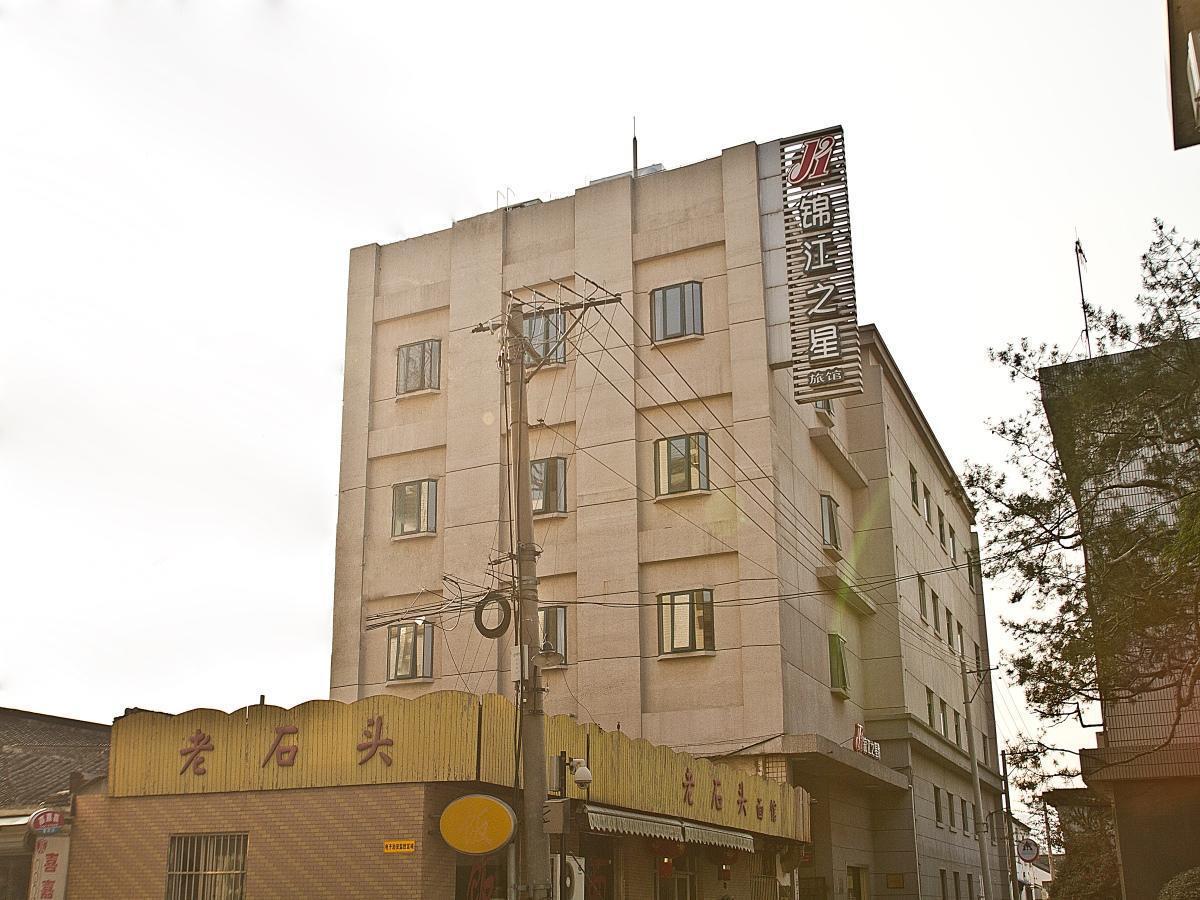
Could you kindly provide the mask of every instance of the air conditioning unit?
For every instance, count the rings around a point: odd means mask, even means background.
[[[553,887],[552,896],[555,900],[583,900],[585,891],[584,879],[585,875],[584,859],[567,854],[566,858],[565,887],[561,878],[563,857],[559,854],[553,854],[551,858],[552,866]]]

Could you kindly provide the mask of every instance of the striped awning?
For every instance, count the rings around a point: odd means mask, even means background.
[[[698,825],[690,823],[683,823],[684,840],[689,844],[705,844],[743,851],[750,853],[754,853],[754,841],[751,835],[740,831],[707,825]]]
[[[679,820],[588,804],[585,806],[589,828],[596,831],[626,835],[657,838],[678,841],[684,840],[684,829]]]

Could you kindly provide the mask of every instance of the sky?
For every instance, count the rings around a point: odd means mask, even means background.
[[[1078,234],[1090,261],[1084,278],[1090,301],[1129,311],[1155,216],[1200,237],[1200,148],[1172,151],[1163,2],[1071,0],[995,4],[874,2],[763,4],[501,4],[0,0],[0,677],[0,705],[108,722],[130,705],[176,712],[199,705],[231,709],[266,698],[284,706],[327,695],[348,249],[422,234],[510,201],[565,196],[591,179],[628,170],[631,121],[636,114],[640,164],[684,165],[737,145],[840,124],[845,128],[860,321],[876,322],[952,461],[1000,459],[984,420],[1018,410],[1022,395],[987,358],[987,348],[1024,335],[1073,347],[1082,329],[1073,245]],[[1032,723],[1018,692],[1001,689],[997,715],[1002,737]],[[1000,591],[993,592],[992,642],[1003,647]],[[1059,730],[1066,747],[1092,743],[1091,733]]]

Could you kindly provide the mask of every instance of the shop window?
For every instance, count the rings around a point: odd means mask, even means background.
[[[850,690],[850,681],[848,675],[846,641],[841,635],[834,633],[828,635],[830,676],[831,690],[844,698],[849,696]]]
[[[393,536],[436,532],[437,502],[437,479],[424,479],[416,481],[393,485],[393,521],[392,532]]]
[[[167,863],[166,900],[190,900],[201,897],[218,897],[224,900],[243,900],[245,887],[247,833],[226,833],[222,834],[186,834],[170,836]]]
[[[715,650],[712,591],[706,588],[658,595],[659,615],[659,654],[711,650]]]
[[[506,897],[508,889],[507,855],[503,853],[474,859],[469,862],[459,862],[455,867],[455,900],[475,900],[475,898],[495,898]]]
[[[655,442],[656,476],[656,494],[660,496],[688,491],[709,489],[708,468],[708,435],[702,433],[660,439]]]
[[[433,625],[423,621],[393,623],[388,629],[388,669],[387,676],[389,681],[408,680],[433,677]]]
[[[566,663],[567,656],[566,629],[566,606],[561,605],[543,606],[538,609],[540,643],[540,649],[544,652],[548,649],[562,656],[562,664]]]
[[[544,458],[530,462],[530,485],[533,502],[533,513],[537,515],[542,514],[561,513],[566,511],[566,459],[561,457]]]
[[[400,395],[417,391],[438,389],[440,382],[440,340],[432,339],[414,343],[399,347],[397,353],[397,378],[396,393]]]
[[[820,502],[822,534],[825,547],[840,549],[840,539],[837,520],[838,504],[829,494],[820,494]]]
[[[694,281],[656,289],[651,292],[653,319],[653,340],[662,341],[685,336],[703,334],[702,284]]]
[[[561,310],[525,314],[523,320],[523,333],[532,353],[526,353],[526,365],[535,365],[543,361],[547,364],[565,363],[566,353],[564,336],[565,328],[565,316]]]

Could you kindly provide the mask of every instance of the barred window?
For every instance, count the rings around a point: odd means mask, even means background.
[[[703,334],[702,291],[701,283],[694,281],[656,289],[651,292],[653,319],[653,340],[660,341],[690,335]]]
[[[541,514],[566,512],[566,459],[561,457],[544,458],[530,462],[530,484],[533,502],[533,514]]]
[[[828,635],[830,675],[831,689],[845,696],[849,696],[850,684],[846,654],[846,641],[841,635],[834,633]]]
[[[393,536],[398,536],[436,531],[437,507],[437,479],[424,479],[416,481],[393,485]]]
[[[655,442],[656,472],[656,492],[658,496],[694,490],[709,490],[708,465],[708,434],[701,433],[660,439]]]
[[[166,890],[166,900],[197,900],[202,897],[217,900],[243,900],[246,871],[246,852],[248,835],[244,833],[170,835],[168,852]]]
[[[565,331],[565,317],[562,311],[555,310],[528,314],[523,319],[524,336],[536,357],[531,354],[526,354],[526,364],[531,365],[543,360],[547,363],[564,363],[566,359],[565,341],[562,339]]]
[[[397,378],[396,390],[398,395],[421,390],[438,389],[440,381],[440,340],[430,339],[398,347]]]
[[[827,547],[840,548],[840,542],[837,519],[838,504],[830,495],[822,494],[820,498],[822,535],[824,543]]]
[[[561,655],[564,665],[567,659],[566,626],[566,605],[552,605],[539,607],[538,613],[540,640],[540,649],[544,650],[549,649]]]
[[[707,588],[663,594],[658,596],[659,612],[659,650],[661,654],[715,649],[712,591]]]
[[[387,677],[390,681],[433,677],[433,625],[423,621],[413,621],[391,624],[388,629],[388,668]]]

